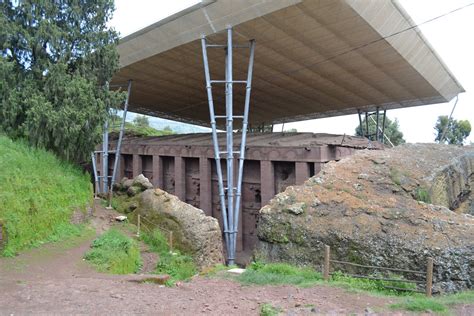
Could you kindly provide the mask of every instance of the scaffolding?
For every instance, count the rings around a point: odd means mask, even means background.
[[[204,36],[201,40],[204,68],[208,100],[214,150],[214,155],[218,179],[219,193],[222,215],[227,258],[227,263],[230,265],[234,264],[235,260],[237,236],[241,203],[243,173],[250,101],[255,45],[255,40],[250,40],[248,45],[233,45],[232,28],[228,26],[227,31],[227,43],[223,45],[209,44]],[[209,48],[221,48],[225,49],[225,80],[211,80],[207,50]],[[247,80],[233,80],[233,48],[250,48],[250,54],[248,67]],[[233,84],[246,84],[244,111],[243,115],[233,115]],[[225,84],[225,103],[226,115],[215,115],[215,111],[212,88],[214,84]],[[218,140],[216,119],[226,119],[226,150],[221,152]],[[234,137],[233,119],[242,119],[242,124],[241,143],[239,151],[234,151],[233,141]],[[226,155],[227,177],[227,188],[224,185],[221,162],[221,155]],[[239,154],[238,173],[236,182],[234,184],[234,154]]]
[[[111,206],[111,201],[113,193],[113,185],[116,180],[117,171],[119,168],[121,148],[129,102],[131,92],[132,82],[130,79],[127,84],[127,93],[123,109],[116,149],[114,150],[110,150],[109,145],[109,120],[104,121],[103,134],[102,150],[95,151],[91,152],[91,156],[95,185],[94,194],[96,198],[100,194],[107,195],[109,202],[109,209]],[[109,156],[112,152],[115,156],[112,172],[112,175],[109,175]],[[99,176],[97,168],[97,155],[102,155],[102,171]]]

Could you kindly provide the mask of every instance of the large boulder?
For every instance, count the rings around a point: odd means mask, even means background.
[[[474,279],[474,217],[454,209],[469,200],[473,174],[474,148],[419,144],[401,146],[394,149],[382,151],[362,151],[339,162],[327,164],[320,173],[301,186],[288,187],[285,192],[279,194],[261,209],[257,228],[258,242],[256,256],[267,261],[284,261],[302,265],[313,265],[320,268],[323,261],[324,244],[331,246],[331,258],[361,264],[424,271],[428,257],[434,258],[434,291],[450,292],[473,287]],[[354,273],[367,274],[367,270],[334,265],[334,268]],[[432,205],[433,200],[442,205]]]
[[[183,202],[176,197],[160,189],[149,189],[138,195],[129,203],[134,205],[132,217],[136,220],[138,214],[141,215],[143,225],[147,225],[149,229],[155,227],[160,228],[164,231],[173,231],[173,246],[192,256],[199,269],[211,267],[224,262],[222,236],[218,221],[214,217],[206,216],[203,211]]]

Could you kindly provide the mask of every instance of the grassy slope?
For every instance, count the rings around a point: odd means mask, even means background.
[[[0,134],[0,220],[4,221],[8,236],[8,241],[2,252],[3,255],[10,256],[23,249],[38,245],[45,242],[58,240],[66,236],[76,234],[80,231],[79,227],[70,224],[70,217],[75,208],[84,208],[90,199],[90,190],[89,177],[78,169],[67,163],[61,161],[52,154],[38,149],[34,149],[21,142],[15,142]]]

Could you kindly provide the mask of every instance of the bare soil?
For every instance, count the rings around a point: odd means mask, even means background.
[[[154,284],[131,282],[136,280],[136,276],[130,275],[121,276],[97,273],[82,257],[95,237],[93,233],[87,236],[64,242],[46,245],[26,252],[16,258],[0,258],[0,314],[58,313],[63,314],[139,314],[193,315],[197,314],[224,315],[259,315],[261,304],[268,303],[279,308],[287,315],[309,315],[318,313],[331,314],[365,314],[369,311],[387,311],[386,306],[391,303],[390,299],[370,296],[358,293],[350,293],[342,289],[328,286],[316,286],[309,288],[298,288],[291,286],[244,286],[228,279],[197,276],[191,281],[179,284],[175,287],[170,288]],[[102,232],[110,226],[116,214],[99,207],[91,223],[98,233]]]

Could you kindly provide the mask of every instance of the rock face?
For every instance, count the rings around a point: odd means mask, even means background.
[[[418,144],[407,145],[384,151],[362,151],[339,162],[327,164],[320,173],[301,186],[290,187],[261,209],[257,230],[259,241],[255,255],[266,261],[284,261],[302,265],[322,266],[325,244],[330,245],[332,258],[362,264],[425,271],[428,256],[434,258],[434,291],[450,292],[473,287],[474,277],[474,216],[451,211],[448,207],[454,208],[469,200],[473,174],[474,148]],[[372,271],[333,265],[334,269],[355,273],[366,274]],[[415,279],[416,275],[404,275]],[[428,204],[434,201],[440,205]]]
[[[218,221],[215,218],[205,215],[203,211],[181,201],[176,197],[160,189],[153,189],[148,179],[141,175],[131,181],[125,177],[116,188],[120,201],[120,211],[127,213],[129,218],[136,223],[139,213],[142,219],[142,225],[148,228],[160,228],[166,236],[168,231],[173,231],[173,246],[186,253],[192,255],[196,265],[200,269],[211,267],[224,262],[222,236]]]

